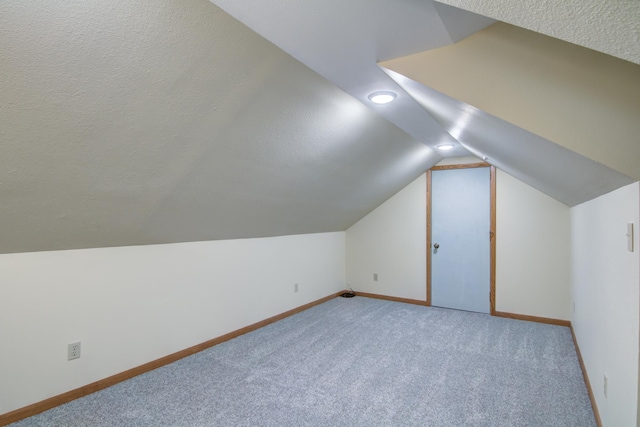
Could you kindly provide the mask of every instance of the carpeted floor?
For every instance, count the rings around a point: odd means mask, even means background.
[[[577,426],[581,427],[596,426],[569,329],[472,313],[356,297],[351,299],[338,298],[268,326],[169,365],[17,423],[12,426],[407,426]]]

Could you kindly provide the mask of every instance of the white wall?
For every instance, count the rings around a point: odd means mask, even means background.
[[[570,319],[571,296],[570,287],[570,208],[498,169],[497,174],[496,221],[496,310],[500,311],[566,320]]]
[[[347,284],[357,291],[426,301],[426,176],[424,174],[347,230],[346,235],[346,246]],[[373,281],[373,273],[378,273],[378,281]]]
[[[572,322],[604,426],[635,426],[637,418],[639,310],[640,260],[638,244],[638,228],[640,221],[640,187],[637,182],[571,209],[572,271],[572,291],[575,307]],[[626,225],[629,221],[635,223],[635,253],[627,251]],[[604,397],[603,386],[605,372],[609,378],[608,398]]]
[[[499,170],[497,176],[497,245],[496,310],[521,314],[564,319],[568,320],[570,303],[569,208]],[[346,231],[347,281],[357,291],[426,301],[426,173]],[[478,162],[476,158],[445,159],[441,164]],[[380,274],[378,283],[371,280],[374,272]]]
[[[140,365],[329,295],[343,289],[345,273],[344,232],[266,238],[159,245],[0,255],[0,403],[0,414],[22,407]],[[67,343],[82,340],[82,358],[67,362]],[[293,283],[299,283],[299,293],[293,293]]]

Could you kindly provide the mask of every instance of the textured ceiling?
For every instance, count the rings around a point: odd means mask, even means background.
[[[438,0],[442,3],[492,18],[605,53],[640,65],[640,1],[634,0],[609,1],[593,0]]]
[[[205,0],[198,1],[166,0],[159,2],[22,2],[17,0],[0,3],[0,49],[2,60],[0,92],[0,134],[3,150],[0,160],[1,253],[252,237],[343,230],[395,193],[439,159],[432,151],[347,94]]]

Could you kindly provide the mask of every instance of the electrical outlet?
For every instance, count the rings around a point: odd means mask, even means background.
[[[81,357],[81,342],[74,342],[76,343],[72,343],[68,344],[68,360],[70,360],[77,359]]]
[[[378,281],[378,273],[373,273],[373,281]]]
[[[299,288],[299,287],[298,283],[295,283],[294,286],[294,292],[298,292]]]
[[[609,397],[608,396],[608,377],[606,373],[604,374],[603,389],[605,398]]]

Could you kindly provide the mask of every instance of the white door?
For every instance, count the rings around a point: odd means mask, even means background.
[[[435,306],[485,313],[490,313],[490,236],[491,226],[490,167],[434,170],[431,176],[431,268],[431,304]]]

